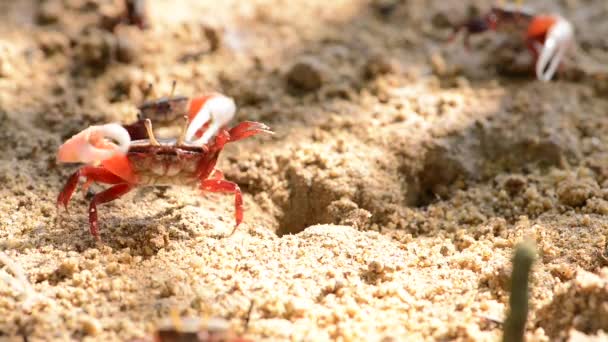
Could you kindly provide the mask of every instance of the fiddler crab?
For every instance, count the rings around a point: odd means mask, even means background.
[[[473,19],[455,28],[457,33],[462,30],[466,30],[465,43],[468,47],[468,40],[470,35],[482,33],[489,30],[496,31],[502,31],[515,27],[515,29],[525,29],[525,42],[527,47],[532,54],[535,62],[535,74],[540,81],[549,81],[554,75],[572,42],[574,34],[573,26],[568,20],[557,14],[534,14],[517,7],[494,6],[487,14]]]
[[[220,153],[225,145],[260,133],[274,133],[266,125],[257,122],[245,121],[229,129],[225,128],[235,114],[236,106],[233,99],[217,93],[190,99],[180,96],[163,98],[145,103],[140,107],[139,120],[133,124],[124,126],[117,123],[93,126],[87,128],[69,139],[58,148],[57,159],[59,163],[86,163],[71,175],[57,198],[57,207],[64,206],[66,210],[69,202],[81,178],[85,180],[82,188],[85,192],[93,182],[112,185],[107,189],[94,195],[89,206],[89,222],[91,234],[99,241],[97,205],[112,201],[141,186],[173,185],[197,186],[204,191],[234,194],[235,218],[236,223],[230,235],[234,233],[243,219],[242,195],[238,185],[223,178],[222,172],[214,168]],[[150,118],[157,118],[161,121],[183,114],[184,121],[183,128],[177,139],[157,139],[154,134]]]

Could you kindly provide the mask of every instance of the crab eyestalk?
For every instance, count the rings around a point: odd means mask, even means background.
[[[151,94],[153,90],[153,85],[152,83],[148,83],[148,85],[145,90],[143,96],[144,94],[144,98],[142,99],[146,100]]]
[[[176,80],[173,80],[172,83],[172,85],[170,93],[168,97],[169,98],[173,97],[174,91],[175,93],[176,85]]]
[[[184,116],[183,119],[183,126],[180,132],[180,134],[177,141],[177,145],[180,146],[184,144],[186,136],[186,132],[188,128],[189,123],[188,116]]]
[[[156,139],[153,131],[152,124],[150,119],[145,119],[145,125],[149,140],[151,145],[157,146],[161,145],[160,144],[157,139]]]

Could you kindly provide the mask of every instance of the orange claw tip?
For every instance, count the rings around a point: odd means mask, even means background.
[[[109,124],[96,126],[91,126],[70,138],[59,147],[57,154],[57,161],[61,163],[79,163],[96,164],[117,154],[125,154],[128,150],[130,142],[130,137],[126,129],[119,124],[113,123]],[[118,144],[111,141],[115,140]]]

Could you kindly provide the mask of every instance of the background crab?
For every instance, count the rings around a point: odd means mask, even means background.
[[[242,196],[238,185],[224,179],[222,172],[214,168],[221,151],[226,144],[263,132],[272,133],[266,125],[260,123],[245,121],[228,130],[223,128],[234,116],[236,107],[232,99],[220,94],[212,94],[195,98],[191,101],[183,130],[178,139],[157,139],[153,133],[151,120],[146,118],[128,126],[129,130],[123,126],[115,123],[97,126],[91,126],[66,141],[58,150],[57,160],[62,163],[87,163],[71,175],[57,199],[57,204],[66,208],[81,178],[87,180],[83,186],[85,191],[93,182],[111,184],[111,187],[95,195],[90,202],[89,211],[90,233],[99,240],[97,205],[117,199],[138,186],[173,185],[183,185],[196,186],[205,191],[233,193],[235,200],[235,226],[232,235],[243,219]],[[142,125],[148,138],[141,138]]]
[[[535,73],[538,80],[545,81],[551,80],[563,59],[573,40],[574,30],[570,22],[558,14],[534,14],[519,7],[500,6],[493,6],[489,12],[480,17],[474,18],[456,28],[457,32],[464,29],[466,31],[465,44],[469,46],[469,36],[487,31],[517,30],[524,32],[524,40],[527,47],[533,56],[535,65]]]

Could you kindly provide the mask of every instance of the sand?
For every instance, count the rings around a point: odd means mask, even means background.
[[[577,43],[557,80],[545,84],[535,80],[529,69],[529,56],[517,38],[495,33],[473,38],[470,50],[463,48],[461,37],[447,44],[451,25],[466,20],[469,7],[446,1],[221,1],[149,1],[149,29],[117,23],[121,14],[121,0],[2,1],[0,11],[0,249],[22,268],[38,297],[33,300],[0,281],[0,340],[128,340],[148,338],[169,315],[225,320],[234,334],[257,340],[324,341],[460,340],[483,341],[499,339],[508,299],[513,246],[526,237],[537,242],[539,258],[533,268],[530,314],[526,335],[529,341],[569,340],[607,341],[608,293],[608,139],[608,71],[607,4],[602,1],[526,1],[535,10],[560,12],[576,26]],[[69,213],[55,210],[55,198],[75,165],[57,165],[55,151],[64,140],[92,124],[133,121],[149,83],[154,84],[154,96],[168,95],[173,80],[177,81],[177,94],[191,96],[217,90],[234,98],[239,106],[237,121],[256,120],[271,126],[276,135],[254,137],[225,148],[218,167],[244,191],[245,220],[233,236],[223,238],[233,228],[233,198],[180,187],[142,188],[99,208],[101,244],[88,233],[87,205],[91,195],[104,187],[95,185],[89,194],[75,193]],[[471,9],[487,10],[489,2],[471,1]]]

